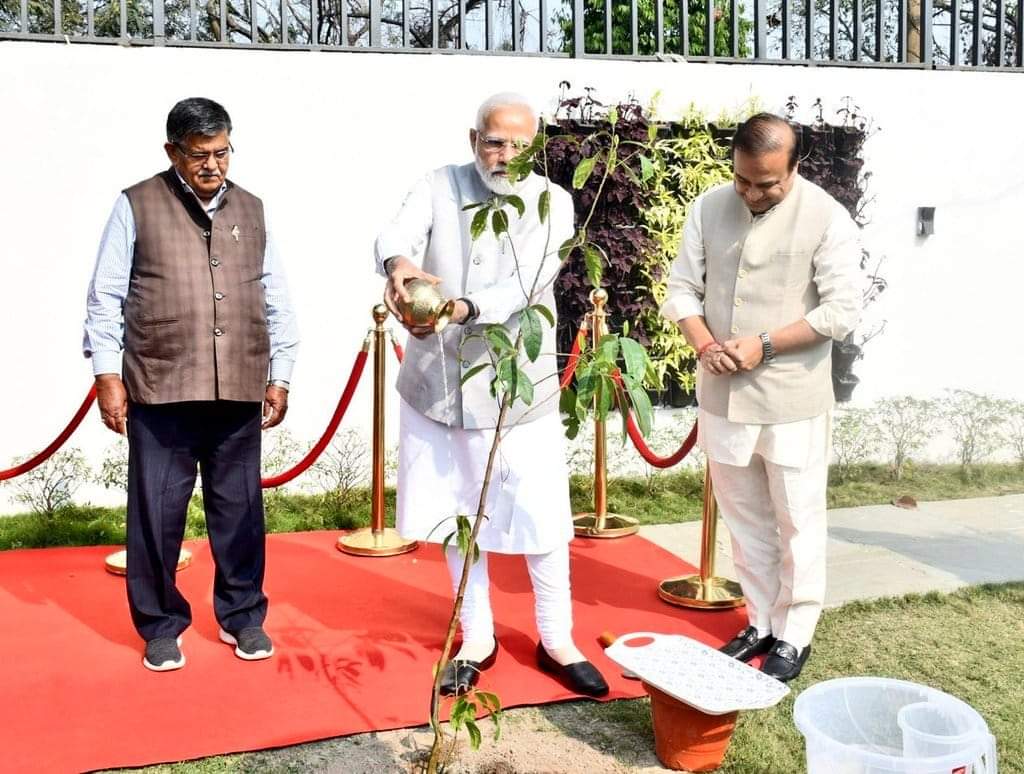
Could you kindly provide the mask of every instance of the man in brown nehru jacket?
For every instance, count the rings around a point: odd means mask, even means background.
[[[177,103],[168,114],[165,150],[172,167],[123,191],[104,231],[87,301],[83,352],[92,360],[101,419],[110,430],[128,436],[127,593],[133,622],[146,644],[143,665],[156,672],[182,668],[181,634],[191,623],[191,608],[176,586],[175,575],[188,505],[200,470],[210,545],[215,560],[214,607],[222,638],[242,660],[270,658],[274,648],[263,628],[268,603],[263,591],[265,538],[260,471],[261,430],[277,425],[285,416],[298,336],[281,267],[266,227],[262,201],[226,178],[232,153],[230,116],[219,103],[194,97]]]

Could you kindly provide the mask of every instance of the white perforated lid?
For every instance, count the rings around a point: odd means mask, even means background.
[[[610,659],[665,693],[708,714],[719,715],[739,710],[764,709],[775,705],[791,691],[786,685],[741,662],[689,637],[645,632],[635,632],[620,637],[604,651]]]

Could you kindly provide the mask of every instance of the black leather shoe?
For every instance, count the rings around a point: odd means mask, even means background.
[[[482,661],[451,659],[444,669],[440,686],[441,695],[448,696],[465,694],[470,688],[478,683],[480,673],[494,665],[498,650],[498,643],[495,638],[494,647],[490,655]]]
[[[755,657],[768,652],[777,640],[771,635],[762,638],[758,637],[756,627],[748,626],[737,634],[732,640],[720,648],[720,652],[744,662],[748,661]]]
[[[574,692],[594,697],[599,697],[608,693],[609,687],[598,670],[588,661],[575,662],[567,665],[561,665],[551,657],[541,643],[538,643],[536,654],[538,666],[544,671],[553,675],[564,685]]]
[[[806,646],[802,651],[798,651],[793,645],[779,639],[772,648],[760,671],[782,682],[787,682],[795,678],[799,675],[811,652],[811,645]]]

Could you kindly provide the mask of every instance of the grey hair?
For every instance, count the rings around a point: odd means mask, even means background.
[[[537,114],[526,97],[521,94],[513,92],[502,92],[493,95],[483,102],[478,109],[475,126],[478,131],[483,131],[492,113],[499,108],[510,107],[525,108],[536,122]]]
[[[167,142],[179,145],[190,136],[197,135],[212,137],[222,132],[230,134],[232,127],[230,116],[224,107],[215,101],[204,98],[187,98],[174,105],[168,115],[166,126]]]

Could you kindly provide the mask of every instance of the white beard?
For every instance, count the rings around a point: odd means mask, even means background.
[[[485,186],[493,193],[504,196],[515,194],[522,190],[525,182],[525,179],[514,184],[504,175],[497,175],[487,169],[479,157],[475,157],[475,166],[478,173]]]

